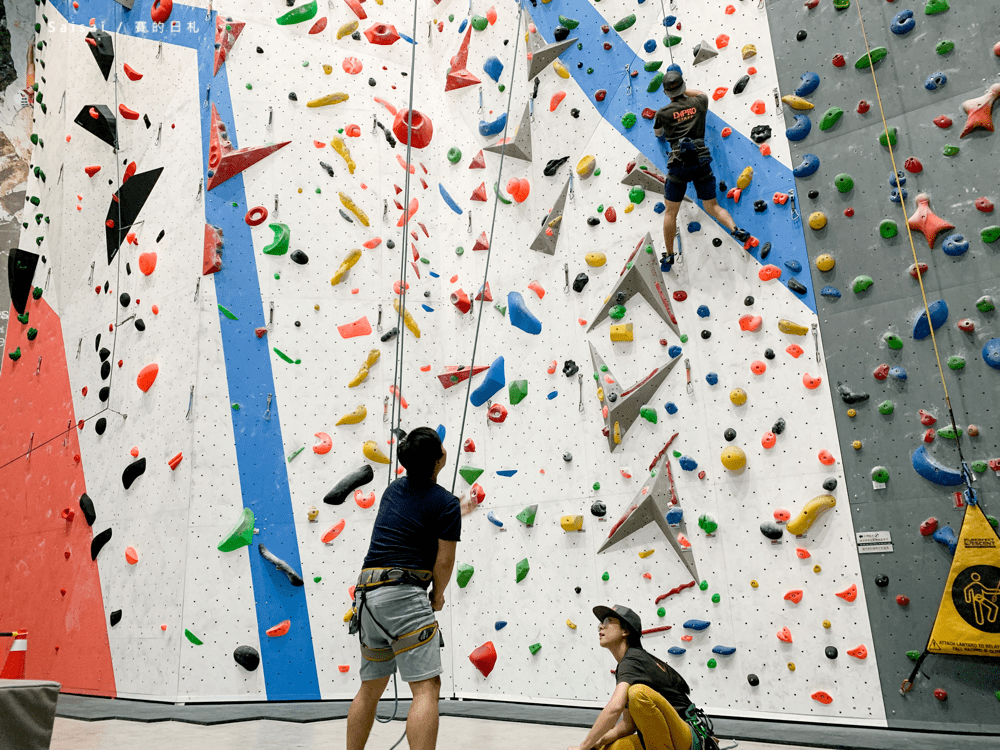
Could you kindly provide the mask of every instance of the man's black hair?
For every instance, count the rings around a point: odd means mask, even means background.
[[[436,463],[443,453],[441,440],[436,431],[428,427],[420,427],[413,430],[400,439],[398,450],[399,461],[404,467],[411,482],[418,484],[429,484]]]

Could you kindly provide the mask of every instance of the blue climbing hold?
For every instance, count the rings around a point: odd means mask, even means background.
[[[916,24],[913,10],[907,9],[896,14],[892,19],[890,23],[890,29],[894,34],[902,36],[913,30]]]
[[[821,296],[829,298],[839,298],[842,296],[840,290],[835,287],[831,286],[824,286],[820,291]]]
[[[993,338],[986,342],[982,350],[982,355],[984,360],[991,368],[1000,370],[1000,338]]]
[[[682,469],[686,471],[692,471],[696,469],[698,464],[694,459],[689,456],[683,456],[679,459],[679,463]]]
[[[690,619],[683,623],[683,628],[698,631],[702,631],[708,628],[710,624],[709,621],[697,619]]]
[[[397,31],[397,32],[402,40],[408,43],[415,45],[417,44],[412,38],[405,34]]]
[[[678,357],[682,352],[682,348],[678,345],[672,345],[668,350],[668,355],[672,358]]]
[[[672,655],[682,655],[686,653],[686,649],[678,646],[672,646],[666,651]]]
[[[504,67],[502,62],[495,56],[491,56],[484,61],[483,68],[484,70],[489,77],[496,82],[498,81]]]
[[[800,262],[794,259],[790,259],[785,261],[784,265],[790,270],[794,273],[798,273],[802,270],[802,266]]]
[[[711,372],[706,375],[706,380],[709,385],[716,385],[718,382],[718,376],[715,372]]]
[[[420,305],[424,311],[427,312],[434,312],[433,308],[425,304]]]
[[[921,340],[929,336],[931,331],[931,326],[935,331],[948,319],[948,308],[945,301],[942,299],[930,303],[925,311],[921,312],[916,321],[913,328],[913,334],[914,339]],[[927,310],[930,314],[930,324],[928,324]]]
[[[536,335],[540,333],[542,329],[541,322],[528,309],[526,305],[522,294],[512,290],[508,295],[508,313],[510,321],[513,326],[522,330],[530,334]]]
[[[665,407],[667,413],[672,415],[677,413],[678,409],[677,405],[673,402],[666,402]]]
[[[958,539],[954,531],[950,525],[946,525],[937,529],[933,534],[932,538],[947,548],[952,555],[954,555],[957,547]]]
[[[725,655],[727,656],[735,653],[736,649],[735,647],[717,645],[713,647],[712,652],[719,655]]]
[[[962,484],[964,480],[961,471],[950,469],[928,455],[926,451],[926,446],[921,445],[912,455],[912,465],[916,472],[925,479],[940,486],[956,486]]]
[[[466,18],[467,19],[463,19],[461,23],[457,33],[460,34],[464,33],[464,32],[467,27],[468,23],[468,19]]]
[[[515,469],[508,469],[506,470],[497,470],[497,475],[505,477],[511,477],[519,471]]]
[[[687,228],[688,233],[694,233],[700,231],[702,227],[699,222],[692,221],[688,223]]]
[[[959,256],[968,251],[970,243],[962,234],[952,234],[945,238],[942,247],[944,253],[950,256]]]
[[[444,443],[446,433],[446,429],[443,424],[439,424],[436,431],[440,440]]]
[[[803,73],[800,79],[800,85],[794,91],[795,96],[804,97],[810,95],[818,88],[820,82],[820,78],[818,74],[814,72]]]
[[[484,379],[477,388],[473,390],[470,396],[470,400],[473,405],[478,407],[482,405],[499,391],[506,384],[504,372],[504,357],[500,356],[493,362],[485,373]]]
[[[679,65],[675,63],[673,63],[667,67],[666,71],[674,71],[679,73],[683,75],[683,71]]]
[[[553,391],[547,394],[547,398],[548,400],[552,400],[557,397],[558,393],[557,391]]]
[[[460,215],[464,212],[462,209],[450,195],[441,182],[439,184],[439,191],[442,197],[451,210]]]
[[[653,209],[655,213],[660,214],[665,211],[665,204],[662,202],[657,202]]]
[[[497,519],[494,514],[492,510],[487,513],[487,519],[492,523],[498,527],[503,528],[503,522]]]
[[[889,375],[895,379],[902,381],[906,381],[908,377],[904,368],[900,366],[894,366],[889,369]]]
[[[705,305],[700,305],[697,309],[697,313],[699,317],[704,318],[709,317],[710,313],[709,308]]]
[[[502,629],[507,626],[507,621],[504,621],[500,620],[495,622],[495,630],[498,631]]]
[[[644,44],[644,50],[648,53],[652,53],[656,48],[657,44],[655,39],[648,39]]]
[[[801,141],[807,137],[811,130],[811,122],[808,116],[804,115],[794,115],[795,124],[786,130],[786,136],[789,141]]]
[[[677,18],[673,15],[668,15],[663,20],[663,25],[668,28],[672,26],[677,22]]]
[[[895,174],[890,176],[889,183],[890,187],[899,187],[906,184],[906,174],[901,170]]]
[[[683,509],[678,507],[674,507],[667,512],[666,517],[668,524],[672,526],[679,525],[683,519]]]
[[[924,83],[925,89],[932,91],[944,86],[947,82],[947,76],[942,72],[940,71],[928,76]]]
[[[804,154],[801,163],[792,170],[795,177],[802,178],[812,175],[819,169],[820,161],[817,155],[813,154]]]
[[[904,188],[895,188],[891,190],[889,197],[891,202],[899,204],[901,200],[905,200],[908,196],[908,191]]]
[[[487,137],[496,135],[503,131],[506,125],[507,117],[507,113],[505,112],[492,122],[483,121],[481,120],[478,127],[478,131],[481,136]]]
[[[430,270],[429,275],[434,278],[439,278],[440,276],[441,275],[433,271],[431,271]]]

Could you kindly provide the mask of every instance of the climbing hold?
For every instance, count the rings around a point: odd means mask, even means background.
[[[474,573],[474,568],[472,565],[463,563],[458,566],[456,581],[460,588],[465,588],[471,579]]]
[[[793,169],[793,176],[801,178],[808,177],[817,171],[820,165],[820,159],[814,154],[805,154],[800,164]]]
[[[489,641],[477,648],[470,654],[469,658],[473,665],[483,674],[484,678],[489,676],[495,666],[497,658],[497,654],[493,642]],[[498,621],[496,630],[499,630],[502,626]]]
[[[913,10],[907,9],[898,13],[891,19],[890,26],[890,30],[895,34],[901,36],[906,34],[912,30],[916,25]]]
[[[343,504],[349,494],[374,480],[374,472],[371,466],[367,464],[363,464],[357,469],[343,477],[325,496],[323,500],[325,504],[338,505]],[[252,526],[252,513],[251,515],[251,528]]]
[[[819,495],[808,502],[794,519],[787,524],[787,528],[790,533],[797,536],[805,533],[822,513],[836,506],[836,500],[833,495]]]
[[[746,464],[746,455],[742,449],[736,446],[728,446],[722,452],[720,457],[724,467],[732,471],[737,471],[743,468]]]
[[[857,596],[857,588],[856,584],[852,584],[848,588],[843,591],[836,593],[836,596],[845,600],[845,601],[852,602],[856,600]]]
[[[947,82],[947,77],[945,73],[941,71],[932,74],[925,79],[924,85],[925,89],[932,91],[944,86]]]
[[[825,131],[833,127],[840,120],[843,115],[843,110],[840,108],[835,106],[828,109],[822,116],[819,126],[820,130]]]
[[[826,226],[827,222],[827,216],[821,211],[817,211],[812,213],[811,213],[808,219],[808,223],[811,228],[815,230],[819,230]]]
[[[484,379],[478,387],[474,390],[470,396],[471,403],[475,406],[480,406],[493,397],[506,384],[504,373],[504,357],[500,356],[491,364],[485,375]]]
[[[527,575],[530,569],[530,566],[527,558],[524,558],[516,564],[516,582],[521,582]]]
[[[955,532],[950,525],[939,528],[932,534],[932,538],[947,548],[953,556],[957,548],[958,538]]]
[[[737,406],[740,406],[746,403],[747,399],[747,394],[742,388],[735,388],[730,393],[730,399],[733,404]]]
[[[914,323],[913,332],[913,337],[919,341],[929,336],[932,328],[936,330],[947,320],[948,314],[948,307],[945,301],[943,300],[937,300],[929,304],[926,310],[922,311]],[[928,310],[930,313],[930,321],[928,324]]]
[[[967,115],[967,121],[960,135],[963,138],[975,131],[981,129],[990,132],[994,132],[994,126],[992,118],[992,110],[995,102],[1000,96],[1000,83],[991,85],[983,96],[963,102],[962,107]]]
[[[879,46],[870,50],[870,52],[863,55],[855,62],[855,68],[860,70],[872,67],[887,56],[888,52],[887,48]]]
[[[382,464],[389,464],[390,460],[388,456],[383,453],[379,448],[377,442],[373,440],[368,440],[363,445],[363,453],[365,457],[374,462]]]
[[[536,335],[540,333],[542,329],[541,323],[535,315],[528,310],[522,294],[512,290],[508,295],[508,303],[509,317],[510,321],[513,326],[530,334]]]
[[[852,290],[857,294],[866,290],[872,286],[874,282],[870,276],[864,275],[859,275],[852,281]]]
[[[293,570],[287,563],[270,552],[263,543],[258,543],[258,550],[260,555],[273,564],[278,570],[286,575],[293,586],[300,587],[304,585],[304,582],[300,575]],[[279,633],[280,636],[285,633]],[[287,632],[287,628],[283,632]]]
[[[561,517],[560,521],[560,525],[563,530],[569,532],[582,530],[584,517],[581,515],[566,515]]]
[[[794,115],[795,124],[786,130],[786,136],[789,141],[801,141],[807,137],[811,130],[812,123],[808,116],[804,115]]]
[[[821,384],[823,379],[819,376],[812,376],[807,373],[805,373],[802,378],[803,385],[810,390],[816,390]]]
[[[817,691],[812,693],[810,697],[814,700],[824,704],[828,704],[832,703],[833,699],[826,691]]]
[[[790,631],[788,627],[784,627],[778,631],[776,635],[778,639],[786,643],[792,643],[793,639]]]

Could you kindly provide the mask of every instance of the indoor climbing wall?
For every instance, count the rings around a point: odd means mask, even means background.
[[[914,688],[903,697],[898,690],[930,634],[953,558],[947,542],[962,527],[960,457],[969,462],[985,513],[996,513],[994,460],[1000,453],[994,421],[998,394],[996,301],[999,290],[995,259],[1000,235],[993,203],[998,200],[996,170],[1000,141],[993,132],[991,110],[1000,90],[1000,8],[993,2],[830,2],[789,4],[787,12],[769,16],[777,62],[808,247],[831,380],[834,385],[838,431],[857,532],[880,532],[881,551],[860,555],[889,726],[996,732],[1000,667],[990,659],[931,655],[924,663]],[[942,385],[942,372],[959,434],[953,431]],[[921,275],[931,315],[928,323],[917,275]]]
[[[394,0],[295,5],[256,0],[231,11],[175,4],[159,30],[146,0],[129,10],[105,0],[79,6],[51,1],[38,8],[44,71],[31,199],[40,218],[22,233],[24,254],[10,272],[16,312],[0,389],[17,428],[4,436],[4,487],[16,486],[20,529],[3,570],[21,588],[2,608],[0,626],[30,627],[40,675],[59,679],[82,634],[114,672],[83,687],[100,693],[165,700],[342,699],[355,694],[360,656],[344,622],[383,486],[391,479],[391,427],[438,426],[450,456],[441,484],[478,495],[482,505],[467,518],[444,613],[445,695],[599,706],[611,692],[613,659],[597,646],[592,606],[618,602],[641,613],[650,649],[684,674],[698,703],[715,714],[885,724],[882,690],[844,478],[788,144],[778,136],[775,63],[764,9],[745,3],[667,10],[636,2],[568,3],[416,3]],[[672,62],[713,99],[708,135],[723,204],[758,239],[745,250],[692,201],[681,208],[679,261],[661,264],[663,146],[653,137],[649,114],[666,101],[656,79]],[[45,389],[36,369],[44,345],[65,374]],[[43,557],[29,557],[23,541],[39,527],[48,535]],[[469,656],[489,643],[497,656],[492,671]],[[415,113],[409,154],[406,115],[411,86]]]

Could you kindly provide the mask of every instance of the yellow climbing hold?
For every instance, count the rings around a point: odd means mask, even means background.
[[[568,618],[566,621],[567,626],[572,629],[577,629],[577,625],[570,620]]]
[[[602,267],[606,262],[606,255],[601,252],[594,251],[586,254],[585,259],[588,265],[592,267]]]
[[[374,462],[384,464],[390,464],[390,459],[378,447],[377,443],[373,440],[369,440],[364,443],[363,448],[363,453],[365,457]]]
[[[753,169],[751,166],[747,166],[740,174],[737,180],[737,188],[743,190],[750,186],[753,178]]]
[[[862,447],[862,442],[859,440],[854,440],[852,443],[852,447],[856,450],[860,450]]]
[[[647,549],[649,550],[645,550],[638,553],[640,557],[644,559],[650,556],[654,553],[655,549]]]
[[[358,29],[359,23],[356,19],[343,25],[338,29],[336,37],[338,40],[351,34]]]
[[[560,524],[563,530],[568,532],[582,530],[584,519],[582,515],[565,515],[561,517]]]
[[[820,573],[822,569],[820,565],[816,564],[818,565],[814,565],[813,570],[814,573]]]
[[[367,414],[367,408],[363,405],[358,405],[353,411],[346,414],[339,419],[335,425],[354,424],[358,424],[366,418]]]
[[[577,163],[576,172],[580,178],[585,179],[591,176],[594,172],[596,168],[596,158],[592,155],[586,155]]]
[[[331,285],[336,285],[340,283],[346,274],[358,261],[362,256],[362,251],[359,249],[353,249],[343,261],[337,271],[331,279]]]
[[[600,402],[604,400],[604,392],[602,387],[597,388],[597,396]]]
[[[613,439],[616,445],[621,443],[621,435],[620,424],[617,420],[614,425],[613,434]]]
[[[628,214],[632,212],[635,208],[634,204],[630,202],[624,209],[624,213]]]
[[[741,51],[742,57],[745,60],[755,56],[757,51],[755,45],[751,44],[748,44],[743,47]]]
[[[377,349],[371,349],[368,354],[366,360],[361,366],[356,376],[349,382],[348,387],[354,388],[367,379],[370,369],[380,359],[380,351]]]
[[[857,415],[857,413],[856,409],[852,408],[847,411],[847,415],[848,417],[853,418]]]
[[[799,110],[810,110],[814,108],[814,104],[811,102],[801,97],[790,94],[781,98],[783,102],[794,109]]]
[[[833,626],[832,625],[831,621],[828,620],[824,620],[822,624],[825,629],[829,629]]]
[[[796,517],[787,523],[786,529],[789,533],[797,536],[806,532],[823,512],[836,506],[836,499],[833,495],[825,494],[816,497],[808,501]]]
[[[343,205],[356,216],[363,226],[368,227],[371,225],[367,215],[365,213],[354,201],[351,197],[342,192],[339,192],[340,199]]]
[[[335,92],[335,93],[309,101],[306,107],[314,108],[342,103],[349,99],[349,95],[344,92]]]
[[[746,464],[746,456],[743,450],[735,446],[729,446],[722,451],[721,458],[724,467],[732,471],[736,471],[742,469]]]
[[[827,222],[827,216],[821,211],[817,211],[810,214],[808,221],[810,227],[815,230],[819,230],[826,226]]]
[[[346,162],[350,173],[353,174],[356,167],[356,164],[352,158],[349,148],[343,138],[339,134],[334,136],[330,144],[333,148]]]
[[[795,323],[786,319],[780,319],[778,325],[779,331],[787,334],[804,336],[809,332],[809,328],[807,326]]]
[[[787,666],[789,670],[794,672],[796,668],[794,662],[788,662]]]
[[[323,64],[322,66],[323,70],[326,75],[330,75],[332,73],[333,69],[332,65],[327,64]]]
[[[623,341],[628,342],[633,341],[633,323],[628,323],[626,324],[613,324],[610,328],[610,337],[612,341]]]
[[[833,269],[835,265],[835,259],[829,254],[823,254],[817,257],[816,262],[817,269],[823,272],[827,272]]]
[[[559,77],[565,79],[570,79],[570,72],[565,66],[562,62],[557,59],[553,64],[553,68]]]
[[[406,326],[416,338],[420,338],[420,329],[408,308],[404,312],[404,323]],[[398,315],[400,311],[400,305],[398,299],[394,299],[393,302],[394,308]]]
[[[751,587],[755,589],[759,587],[759,584],[757,580],[753,579],[750,582]]]
[[[730,399],[733,404],[739,406],[743,405],[747,400],[747,394],[742,388],[735,388],[730,393]]]

